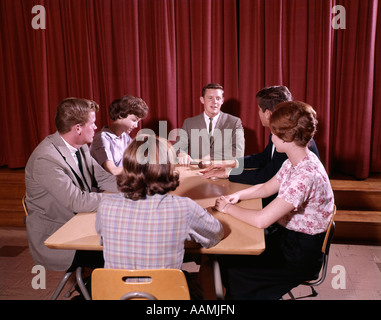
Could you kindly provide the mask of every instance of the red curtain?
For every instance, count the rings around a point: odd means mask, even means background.
[[[365,178],[369,173],[372,161],[372,134],[375,140],[380,139],[379,128],[381,118],[378,111],[378,119],[373,119],[381,105],[373,105],[373,95],[376,88],[374,79],[375,57],[375,44],[377,25],[377,1],[348,1],[337,1],[346,8],[347,15],[346,20],[347,29],[338,31],[335,40],[335,65],[333,71],[334,84],[336,89],[333,93],[332,105],[334,105],[333,138],[334,169],[349,172],[360,178]],[[379,157],[381,151],[380,147],[374,156]],[[375,126],[373,132],[372,122]],[[378,133],[378,137],[374,134]],[[380,171],[380,167],[376,170]]]
[[[249,116],[245,125],[251,129],[248,134],[256,142],[247,147],[247,152],[251,153],[261,148],[267,142],[269,131],[262,130],[257,113],[258,109],[254,99],[257,91],[266,86],[283,84],[288,86],[295,100],[307,101],[318,110],[325,107],[319,99],[315,99],[314,93],[320,93],[319,98],[329,98],[329,93],[330,43],[329,32],[330,10],[329,1],[315,1],[293,0],[286,1],[272,0],[253,1],[249,0],[240,0],[240,69],[240,96],[246,106],[251,105]],[[322,159],[326,162],[324,148],[327,144],[323,143],[318,147],[322,155]],[[319,112],[320,120],[323,115]],[[315,73],[319,69],[319,76]]]
[[[231,101],[238,98],[238,70],[237,19],[236,0],[206,0],[184,0],[175,2],[176,10],[176,55],[177,61],[176,65],[177,71],[177,106],[175,106],[178,116],[175,125],[181,127],[184,119],[201,113],[203,109],[200,103],[201,90],[204,85],[211,82],[217,82],[224,85],[226,101],[225,107],[232,110]],[[239,114],[241,110],[233,110],[235,114]]]
[[[381,60],[379,57],[381,57],[381,23],[379,22],[381,18],[381,5],[378,5],[378,12],[377,16],[378,20],[376,32],[376,39],[375,58],[374,62],[375,66],[374,71],[374,82],[373,109],[372,137],[371,164],[371,172],[381,172],[381,127],[380,123],[381,117]]]
[[[381,87],[381,10],[376,0],[100,0],[0,0],[0,60],[1,119],[0,124],[0,164],[12,168],[23,167],[34,148],[47,135],[55,131],[54,120],[56,105],[66,96],[75,96],[94,99],[102,106],[97,118],[98,127],[109,124],[108,106],[112,100],[128,93],[142,97],[150,107],[150,115],[140,124],[159,133],[159,120],[167,124],[166,133],[182,125],[185,118],[198,114],[202,109],[199,98],[202,86],[210,82],[219,82],[225,86],[225,103],[223,110],[242,118],[245,129],[247,154],[261,151],[267,142],[269,131],[263,128],[259,120],[255,96],[256,92],[265,86],[283,84],[288,86],[296,99],[310,103],[318,111],[319,125],[316,139],[323,163],[330,172],[338,171],[365,179],[371,172],[381,172],[381,92],[376,89]],[[35,30],[31,24],[33,18],[32,7],[42,5],[46,11],[46,29]],[[345,8],[346,30],[334,30],[332,8],[338,4]]]

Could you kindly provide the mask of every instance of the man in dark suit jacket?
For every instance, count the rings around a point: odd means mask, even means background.
[[[270,135],[268,144],[263,152],[246,156],[226,165],[215,165],[209,168],[204,171],[204,177],[207,178],[215,177],[220,178],[227,178],[233,182],[254,185],[263,183],[271,179],[278,171],[288,156],[284,153],[278,153],[275,148],[271,140],[271,135]],[[271,114],[275,110],[275,106],[283,102],[292,100],[292,96],[289,90],[286,86],[273,86],[264,88],[258,92],[256,96],[259,107],[259,115],[263,126],[268,127]],[[319,157],[318,150],[314,141],[312,140],[309,149]],[[262,199],[263,208],[277,196],[275,195],[269,198]]]
[[[213,160],[235,159],[244,155],[244,149],[245,143],[242,122],[239,118],[220,111],[222,105],[224,101],[224,91],[222,86],[218,84],[212,83],[203,88],[200,100],[204,107],[204,112],[194,117],[185,119],[183,126],[178,135],[178,138],[174,148],[180,151],[178,159],[180,164],[187,165],[194,159]]]
[[[87,143],[91,143],[96,128],[95,123],[95,113],[99,108],[97,104],[85,99],[69,98],[62,101],[58,106],[55,120],[57,132],[46,137],[37,147],[30,156],[25,169],[26,203],[28,214],[26,222],[30,252],[34,260],[35,264],[39,264],[50,270],[60,271],[65,270],[75,262],[80,265],[91,267],[94,260],[102,264],[103,257],[101,253],[70,250],[64,250],[48,249],[43,242],[78,212],[96,212],[103,193],[93,192],[98,188],[112,192],[118,192],[115,176],[108,173],[91,157]]]

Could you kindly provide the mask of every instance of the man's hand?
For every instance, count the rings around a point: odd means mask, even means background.
[[[225,169],[219,169],[209,170],[209,168],[207,169],[199,172],[202,173],[204,178],[227,178],[228,176],[225,171]]]
[[[182,166],[190,166],[190,164],[192,161],[192,159],[188,154],[184,153],[179,153],[179,154],[177,158],[178,160],[178,164]]]
[[[228,174],[230,170],[236,166],[236,162],[232,162],[227,162],[218,164],[214,164],[208,168],[202,171],[200,171],[204,176],[204,178],[228,178]]]

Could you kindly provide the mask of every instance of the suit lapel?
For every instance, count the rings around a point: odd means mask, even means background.
[[[220,114],[216,123],[215,128],[217,128],[221,130],[224,128],[225,119],[226,115],[224,112],[220,111]]]
[[[220,110],[220,114],[217,121],[215,126],[214,131],[214,133],[216,129],[219,129],[221,133],[222,137],[222,142],[223,140],[223,132],[226,115],[226,114],[221,111]],[[211,137],[210,142],[211,152],[213,151],[212,148],[214,145],[214,138],[212,135],[212,139]]]
[[[195,127],[194,125],[193,129],[200,129],[198,130],[206,129],[207,131],[207,128],[204,117],[204,113],[202,113],[197,116],[196,115],[195,122]]]
[[[274,152],[272,155],[272,151],[273,143],[271,137],[272,137],[272,133],[270,133],[269,142],[269,149],[268,160],[271,161],[272,159],[276,161],[280,161],[278,160],[281,159],[285,157],[285,153],[281,153],[277,152],[277,151],[274,145]]]
[[[52,143],[55,147],[74,175],[73,176],[72,180],[79,185],[80,189],[85,189],[86,184],[84,183],[83,178],[78,166],[75,161],[70,151],[60,136],[57,131],[53,136]],[[88,167],[87,160],[83,155],[82,157],[84,165],[84,174],[87,182],[90,187],[91,185],[91,179],[88,173],[86,168]],[[81,182],[77,180],[81,180]]]
[[[90,168],[91,168],[90,157],[90,153],[88,148],[87,145],[85,145],[81,147],[80,150],[82,156],[83,166],[83,173],[85,177],[87,185],[91,188],[92,184],[92,174]]]

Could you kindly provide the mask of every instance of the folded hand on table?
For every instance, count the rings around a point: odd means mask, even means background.
[[[231,169],[235,167],[235,162],[228,162],[224,163],[214,164],[201,172],[204,176],[204,178],[228,178],[228,173]]]
[[[236,204],[239,200],[239,195],[236,193],[233,194],[225,196],[221,196],[221,197],[216,199],[215,208],[217,210],[221,212],[225,213],[225,209],[228,204]]]

